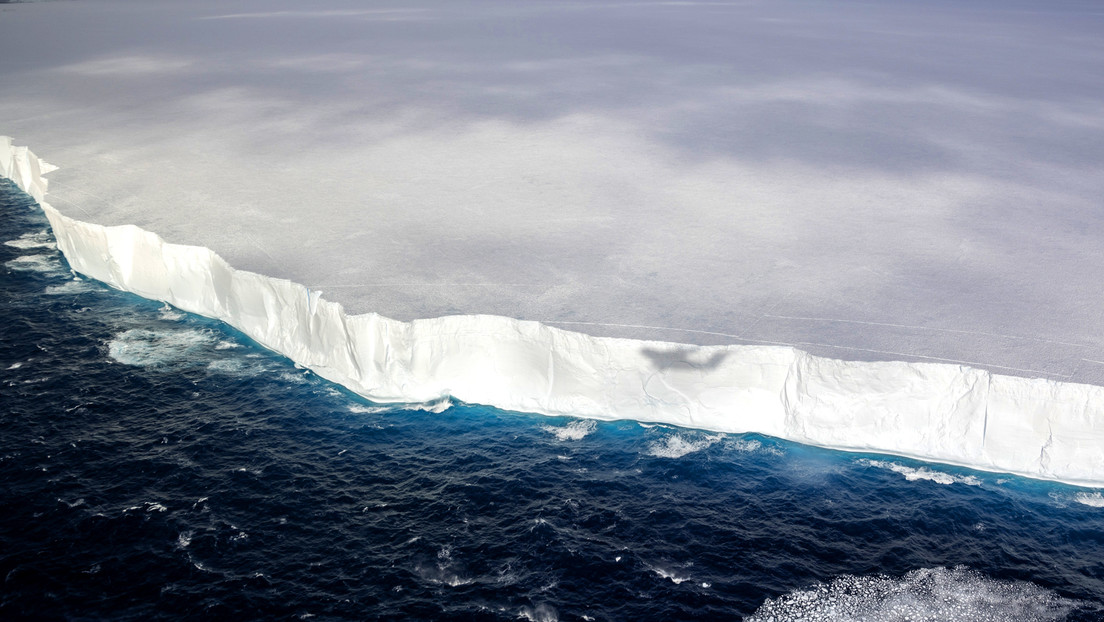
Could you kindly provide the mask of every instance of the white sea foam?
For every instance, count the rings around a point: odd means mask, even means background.
[[[42,232],[22,234],[18,239],[4,241],[5,245],[24,250],[35,248],[55,249],[56,245],[49,231],[40,231]]]
[[[1074,495],[1074,500],[1085,505],[1098,508],[1104,508],[1104,495],[1100,492],[1089,493],[1085,492],[1081,492]]]
[[[370,406],[354,403],[347,406],[348,411],[359,414],[376,414],[395,410],[395,406]]]
[[[859,463],[870,467],[886,469],[902,475],[909,481],[926,480],[945,485],[949,485],[957,483],[973,486],[980,486],[982,482],[975,476],[970,476],[955,475],[940,471],[936,471],[926,467],[920,467],[916,468],[903,465],[898,463],[878,460],[862,459]]]
[[[56,255],[39,255],[24,255],[8,261],[4,265],[9,268],[16,271],[46,273],[63,272],[63,268]]]
[[[938,568],[915,570],[898,579],[881,575],[857,577],[848,575],[766,601],[746,622],[1007,622],[1045,622],[1063,620],[1079,604],[1031,583],[993,580],[967,568],[959,567],[954,569]]]
[[[84,280],[80,279],[72,279],[60,285],[52,285],[45,288],[44,293],[48,295],[71,295],[90,291],[93,289],[91,284]]]
[[[348,315],[343,307],[294,282],[235,269],[208,248],[167,243],[152,232],[133,226],[107,227],[66,217],[44,201],[48,167],[28,150],[0,136],[0,169],[39,202],[57,239],[58,247],[75,271],[121,289],[229,323],[263,346],[284,354],[304,368],[378,403],[437,403],[432,412],[448,408],[448,398],[510,410],[599,419],[629,418],[725,433],[757,433],[823,447],[903,455],[1090,486],[1104,483],[1104,430],[1091,424],[1104,416],[1104,387],[996,374],[961,364],[893,361],[847,361],[816,356],[792,347],[768,345],[696,346],[600,337],[496,315],[457,315],[404,322],[374,314]],[[651,447],[652,456],[679,457],[713,443],[678,435]],[[905,477],[972,484],[973,480],[915,468]]]
[[[166,304],[159,309],[159,318],[168,321],[177,321],[182,319],[186,316],[181,312],[173,308]]]
[[[221,350],[234,349],[243,347],[242,345],[237,343],[225,340],[223,340],[218,342],[215,346],[215,350]]]
[[[196,330],[164,330],[130,329],[115,336],[108,344],[108,352],[110,357],[118,362],[129,365],[148,367],[162,366],[186,360],[202,349],[211,345],[216,340],[210,331]]]
[[[691,453],[703,450],[711,446],[721,439],[723,435],[707,435],[691,436],[686,432],[681,433],[675,433],[667,436],[661,441],[654,442],[649,446],[647,454],[655,457],[666,458],[679,458]]]
[[[657,566],[647,566],[650,570],[661,578],[670,580],[677,585],[682,583],[691,579],[689,575],[676,570]]]
[[[548,604],[541,603],[531,607],[522,607],[518,614],[519,618],[527,620],[531,622],[556,622],[559,620],[557,610]]]
[[[218,359],[208,364],[207,369],[214,372],[237,375],[241,375],[244,372],[249,372],[248,375],[255,375],[261,371],[260,369],[251,367],[247,368],[244,361],[240,359]]]
[[[593,432],[596,428],[596,422],[592,420],[581,420],[571,422],[564,426],[542,426],[542,429],[554,435],[558,441],[575,441],[580,440]]]

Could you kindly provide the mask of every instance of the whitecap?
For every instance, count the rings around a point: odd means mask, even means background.
[[[211,344],[215,339],[209,331],[193,330],[166,330],[130,329],[117,335],[108,343],[108,352],[110,357],[120,363],[136,366],[162,366],[182,360],[195,355],[196,351]]]
[[[682,583],[691,579],[690,575],[682,574],[675,570],[656,566],[647,566],[651,571],[660,577],[671,581],[677,585]]]
[[[184,313],[171,307],[167,303],[159,309],[159,318],[168,321],[177,321],[182,319],[185,317]]]
[[[62,265],[57,259],[55,255],[26,255],[7,261],[4,265],[13,270],[19,271],[45,273],[58,272],[62,271]]]
[[[1092,493],[1082,492],[1075,495],[1073,500],[1085,505],[1097,508],[1104,508],[1104,496],[1100,491]]]
[[[237,343],[226,340],[218,342],[215,346],[215,350],[223,350],[239,348],[243,347],[242,345]]]
[[[71,295],[90,291],[94,288],[87,282],[76,278],[61,285],[52,285],[45,288],[44,293],[48,295]]]
[[[533,607],[522,607],[518,614],[519,618],[527,620],[531,622],[558,622],[558,613],[556,609],[544,602]]]
[[[24,250],[36,248],[56,249],[56,245],[48,231],[43,231],[35,233],[27,233],[22,235],[16,239],[5,241],[4,244],[8,246]]]
[[[180,548],[187,548],[191,543],[193,538],[194,532],[190,531],[184,531],[178,535],[177,543]]]
[[[19,368],[23,366],[23,362],[17,362],[12,364],[6,369],[9,370],[14,370]]]
[[[396,408],[392,406],[370,406],[354,403],[347,406],[347,410],[353,413],[362,414],[375,414],[392,411]]]
[[[233,375],[256,376],[262,371],[260,368],[246,365],[245,361],[238,359],[228,359],[217,359],[207,365],[208,371]]]
[[[445,411],[452,407],[452,402],[449,398],[445,398],[425,403],[411,404],[406,404],[401,406],[401,410],[422,411],[438,414]]]
[[[679,434],[671,434],[661,441],[653,443],[649,446],[647,453],[652,456],[663,458],[678,458],[708,448],[721,439],[723,435],[704,435],[688,439]]]
[[[279,378],[283,381],[296,384],[304,384],[308,382],[308,379],[305,373],[296,373],[284,372],[279,374]]]
[[[554,435],[558,441],[575,441],[580,440],[593,432],[596,428],[596,422],[592,420],[581,420],[574,421],[565,426],[542,426],[543,430]]]
[[[902,475],[909,481],[926,480],[945,485],[959,483],[972,486],[980,486],[982,482],[979,478],[972,476],[955,475],[941,471],[937,471],[924,467],[914,468],[897,463],[878,460],[863,459],[858,461],[861,465],[877,468],[886,469]]]
[[[746,622],[786,621],[791,622],[857,622],[861,620],[877,620],[883,622],[930,621],[983,622],[1044,622],[1064,619],[1079,604],[1029,582],[993,580],[963,566],[952,569],[936,568],[915,570],[899,578],[878,575],[858,577],[847,575],[766,601]]]
[[[725,444],[725,448],[748,453],[757,451],[762,447],[762,443],[757,440],[735,440]]]

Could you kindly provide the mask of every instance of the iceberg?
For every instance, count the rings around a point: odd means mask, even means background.
[[[727,433],[758,433],[826,448],[888,454],[1087,486],[1104,486],[1104,387],[1001,375],[963,365],[941,363],[845,361],[816,356],[789,346],[755,345],[706,346],[594,336],[527,321],[492,315],[458,315],[403,322],[373,313],[350,315],[342,306],[297,283],[234,268],[209,248],[175,244],[136,226],[103,226],[67,217],[45,201],[49,165],[7,137],[0,137],[0,173],[37,200],[51,224],[58,246],[75,271],[119,289],[228,323],[262,345],[376,403],[421,403],[450,398],[509,410],[603,420],[632,419]]]

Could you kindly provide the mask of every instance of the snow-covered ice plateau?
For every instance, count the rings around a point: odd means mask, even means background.
[[[121,289],[228,323],[261,344],[371,400],[381,402],[430,402],[451,398],[511,410],[599,419],[635,419],[723,432],[754,432],[831,448],[886,453],[1085,485],[1104,486],[1104,387],[1000,375],[958,364],[846,361],[821,358],[788,346],[700,346],[593,336],[502,316],[460,315],[402,322],[374,314],[348,315],[342,306],[297,283],[236,269],[208,248],[165,243],[158,235],[132,225],[108,227],[68,218],[43,200],[48,185],[41,172],[52,169],[25,147],[13,147],[9,137],[0,138],[0,172],[37,198],[52,227],[58,246],[74,270]]]

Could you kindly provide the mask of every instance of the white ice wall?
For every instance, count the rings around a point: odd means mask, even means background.
[[[597,337],[553,328],[539,323],[489,315],[462,315],[402,322],[375,314],[347,315],[342,307],[295,283],[232,268],[209,248],[166,243],[154,233],[132,226],[105,227],[66,217],[43,200],[47,185],[41,174],[52,169],[27,150],[0,136],[0,172],[38,200],[50,222],[59,247],[75,270],[112,286],[229,323],[263,345],[377,402],[424,402],[446,397],[512,410],[603,419],[633,419],[727,432],[756,432],[824,447],[887,453],[1084,485],[1104,485],[1104,387],[1003,376],[955,364],[840,361],[781,346],[703,346]]]

